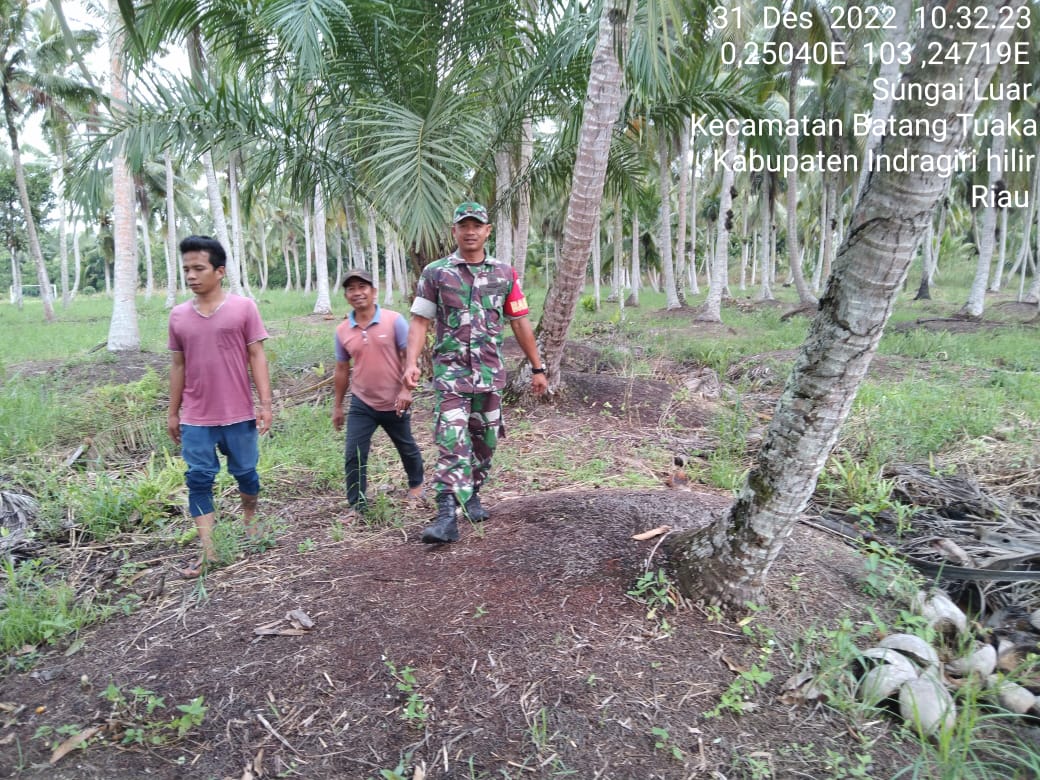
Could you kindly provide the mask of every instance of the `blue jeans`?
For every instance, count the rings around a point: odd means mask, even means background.
[[[212,487],[220,468],[217,451],[226,456],[228,472],[236,478],[241,493],[247,495],[258,495],[260,487],[259,475],[256,470],[259,456],[258,447],[258,437],[255,419],[224,426],[201,426],[181,424],[181,455],[188,467],[185,476],[189,494],[189,511],[193,518],[214,512]]]
[[[346,420],[345,469],[347,499],[351,506],[363,508],[366,501],[367,477],[367,462],[372,437],[378,426],[383,428],[395,446],[407,475],[409,488],[415,488],[423,484],[423,462],[421,452],[412,435],[410,424],[410,410],[399,416],[396,411],[380,411],[372,408],[355,396],[352,396]]]

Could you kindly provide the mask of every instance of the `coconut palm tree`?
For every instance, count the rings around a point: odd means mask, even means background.
[[[28,4],[19,0],[3,0],[0,4],[0,93],[18,194],[23,211],[30,255],[35,265],[45,320],[52,323],[55,319],[49,274],[44,259],[29,196],[19,138],[18,119],[32,103],[26,101],[36,85],[36,74],[30,70],[34,11],[30,11]]]
[[[914,251],[947,187],[950,180],[920,172],[877,171],[870,178],[855,208],[849,232],[839,252],[831,278],[748,479],[728,513],[707,529],[678,535],[674,547],[682,590],[712,603],[736,606],[758,598],[770,567],[808,501],[870,363],[907,272]],[[933,44],[946,51],[951,42],[995,46],[1008,39],[1011,30],[927,30],[917,42],[914,63],[903,76],[911,83],[988,83],[996,67],[995,61],[945,62],[935,67],[924,66],[922,54]],[[967,89],[965,96],[945,98],[932,107],[921,101],[902,101],[895,107],[893,117],[926,120],[976,112],[977,98]],[[942,142],[927,136],[883,138],[880,149],[907,149],[913,154],[952,154],[965,142],[959,123],[951,123],[952,130]],[[1012,10],[1024,5],[1024,0],[1011,0]]]
[[[67,177],[68,155],[77,115],[81,115],[98,99],[98,92],[89,79],[84,81],[69,74],[73,55],[84,49],[89,50],[97,43],[97,35],[92,31],[71,30],[65,21],[58,3],[54,9],[48,9],[37,16],[39,44],[33,50],[33,69],[36,81],[32,94],[32,103],[42,109],[42,130],[55,155],[57,173],[61,182]],[[65,199],[58,201],[58,240],[60,264],[60,285],[63,307],[67,307],[71,299],[69,280],[67,228],[68,217]]]

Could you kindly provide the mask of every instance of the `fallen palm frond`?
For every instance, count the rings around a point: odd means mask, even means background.
[[[893,496],[903,503],[914,507],[911,532],[904,534],[894,547],[911,561],[931,564],[930,571],[945,579],[969,581],[977,588],[983,607],[995,608],[1012,604],[1034,610],[1040,607],[1040,503],[1033,496],[1008,493],[999,495],[966,473],[939,474],[929,467],[901,464],[886,468],[885,476],[894,482]]]

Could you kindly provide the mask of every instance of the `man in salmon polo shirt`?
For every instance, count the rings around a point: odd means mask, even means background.
[[[377,291],[372,274],[363,269],[352,269],[345,274],[342,283],[345,298],[352,308],[351,313],[337,326],[335,339],[336,361],[332,420],[335,430],[340,431],[346,418],[345,469],[347,498],[353,512],[351,520],[367,511],[367,462],[372,436],[377,428],[382,427],[396,447],[408,479],[408,500],[419,501],[423,490],[423,460],[410,427],[411,390],[402,383],[402,364],[407,344],[408,324],[398,313],[382,308],[376,303]],[[349,388],[351,395],[349,410],[344,416],[343,402]]]
[[[186,577],[197,577],[218,557],[212,540],[215,517],[212,486],[220,469],[217,451],[226,456],[228,472],[237,480],[246,532],[252,535],[260,484],[258,472],[258,434],[266,434],[272,423],[272,393],[263,341],[269,338],[254,300],[225,292],[221,285],[226,272],[226,252],[220,243],[209,236],[188,236],[179,245],[186,283],[195,297],[173,308],[169,316],[168,347],[172,354],[167,428],[172,441],[181,444],[181,454],[188,467],[185,476],[189,494],[189,510],[197,526],[202,551],[196,561],[180,572]],[[259,405],[255,407],[250,378],[256,389]]]

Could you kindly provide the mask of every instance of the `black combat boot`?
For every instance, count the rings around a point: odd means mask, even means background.
[[[437,494],[436,502],[438,513],[433,524],[423,530],[421,540],[426,543],[450,543],[458,540],[459,534],[456,518],[456,505],[455,496],[451,493],[446,492]]]
[[[466,502],[463,510],[466,516],[473,522],[486,522],[490,517],[489,512],[481,504],[478,494],[475,490]]]

